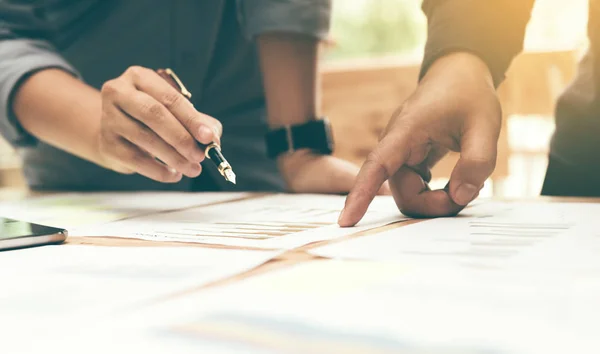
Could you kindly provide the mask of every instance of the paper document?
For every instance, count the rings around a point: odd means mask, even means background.
[[[551,279],[523,274],[491,274],[477,271],[465,273],[459,269],[400,263],[322,260],[302,264],[261,275],[236,283],[152,306],[126,316],[120,322],[119,332],[133,334],[136,342],[150,344],[158,352],[165,350],[181,353],[191,353],[206,348],[219,352],[334,353],[346,354],[371,353],[380,354],[403,353],[501,354],[600,353],[600,339],[597,334],[600,323],[600,278],[594,277],[569,281],[564,278]]]
[[[337,226],[337,218],[344,205],[345,197],[341,196],[280,194],[225,203],[136,218],[110,224],[103,227],[91,227],[79,230],[80,234],[88,236],[110,236],[127,237],[159,241],[172,241],[214,244],[267,249],[290,249],[313,242],[330,239],[352,234],[405,219],[400,213],[391,197],[378,197],[361,223],[356,228],[341,228]]]
[[[499,201],[482,199],[476,201],[463,210],[458,217],[499,218],[507,218],[530,219],[552,221],[571,221],[584,222],[592,220],[600,209],[600,204],[596,203],[568,203],[529,201]]]
[[[247,271],[260,265],[276,256],[275,252],[213,249],[198,247],[103,247],[60,245],[4,252],[0,254],[0,333],[5,325],[12,326],[17,321],[25,324],[29,321],[44,323],[60,322],[69,319],[78,319],[93,323],[95,316],[114,315],[186,290],[196,288],[205,284]]]
[[[70,193],[24,199],[20,201],[5,203],[0,203],[0,215],[2,216],[40,224],[68,229],[71,235],[75,235],[78,228],[82,226],[95,225],[145,215],[151,215],[166,211],[192,207],[242,198],[249,195],[244,193],[194,193],[172,192],[129,192],[125,193]]]
[[[442,263],[446,265],[486,269],[527,269],[548,271],[552,269],[564,270],[566,265],[583,270],[594,271],[595,267],[600,266],[600,238],[596,220],[600,212],[600,204],[559,203],[497,203],[491,202],[472,208],[465,216],[430,220],[380,233],[333,244],[309,250],[313,254],[329,258],[402,261],[407,262]],[[557,262],[557,258],[568,262]]]

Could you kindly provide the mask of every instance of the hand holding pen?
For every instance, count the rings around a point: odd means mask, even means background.
[[[198,176],[202,169],[200,164],[208,154],[212,159],[223,157],[218,148],[222,131],[222,124],[214,118],[197,111],[188,99],[176,88],[155,71],[146,68],[133,66],[117,78],[106,82],[101,89],[102,105],[102,115],[98,145],[103,165],[118,172],[131,174],[138,173],[159,182],[170,183],[178,182],[183,175],[193,178]],[[232,174],[229,169],[220,168],[222,174]]]
[[[218,142],[213,141],[208,145],[204,147],[205,151],[205,156],[213,162],[222,176],[229,182],[236,184],[236,176],[231,166],[222,154],[220,146]],[[191,94],[183,84],[179,78],[171,69],[167,68],[168,69],[160,69],[156,72],[181,93],[185,97],[191,102]],[[216,137],[220,140],[220,132]]]

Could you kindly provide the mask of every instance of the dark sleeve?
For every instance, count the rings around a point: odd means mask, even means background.
[[[35,17],[35,6],[26,1],[16,1],[0,0],[0,132],[5,139],[14,146],[27,146],[35,143],[34,137],[28,134],[20,125],[12,109],[12,102],[14,94],[19,86],[28,76],[37,71],[48,68],[59,68],[76,75],[74,68],[67,63],[56,51],[49,41],[45,37],[47,32]]]
[[[246,34],[250,38],[269,31],[278,31],[295,33],[307,35],[320,39],[325,39],[329,31],[332,5],[331,0],[238,0],[238,13]]]
[[[422,7],[428,19],[428,37],[420,77],[421,79],[435,60],[452,52],[463,51],[471,52],[481,58],[488,66],[493,76],[496,87],[504,80],[504,76],[513,58],[522,50],[526,28],[535,0],[424,0]]]

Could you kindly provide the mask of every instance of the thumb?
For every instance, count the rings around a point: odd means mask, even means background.
[[[458,205],[465,206],[475,199],[482,188],[485,182],[495,169],[497,154],[497,144],[499,133],[499,128],[495,128],[495,124],[481,120],[480,123],[465,131],[461,140],[461,155],[451,175],[449,185],[451,198]]]

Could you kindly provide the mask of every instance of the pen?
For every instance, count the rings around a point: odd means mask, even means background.
[[[230,183],[236,184],[236,176],[231,166],[222,153],[219,145],[214,142],[205,147],[205,156],[215,164],[220,174]],[[191,102],[191,94],[185,87],[179,78],[171,69],[167,68],[168,69],[161,69],[157,70],[157,73],[166,80]]]

